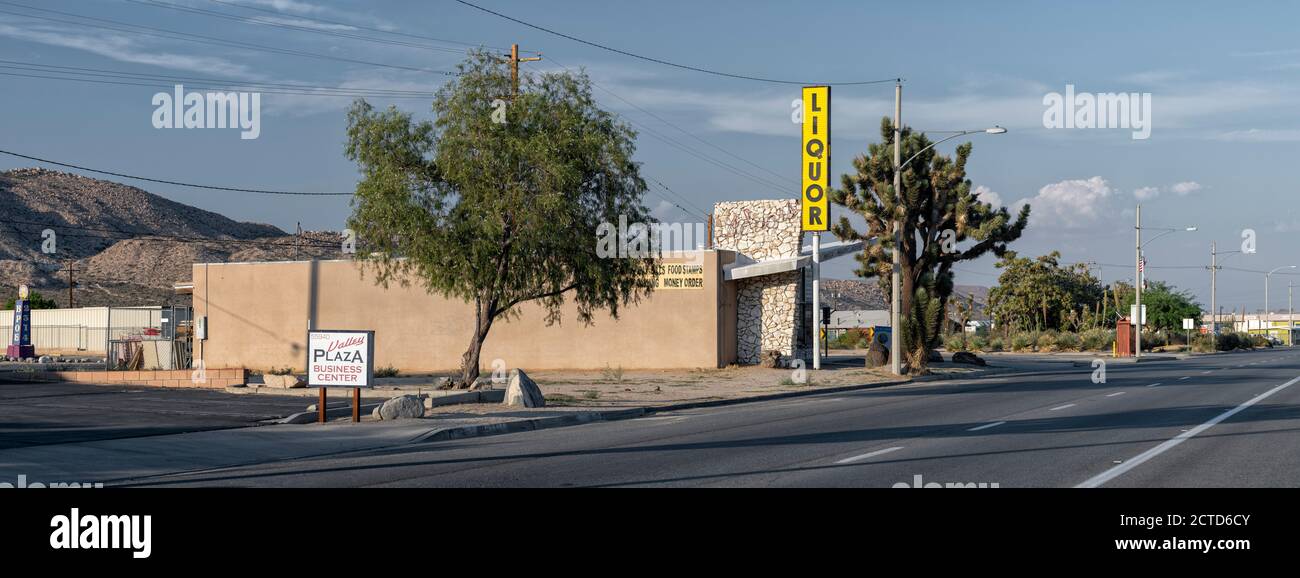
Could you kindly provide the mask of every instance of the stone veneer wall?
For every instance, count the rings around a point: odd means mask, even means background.
[[[776,350],[787,356],[795,355],[799,271],[793,271],[737,281],[737,361],[742,364],[758,364],[764,351]],[[799,255],[802,237],[798,199],[727,202],[714,204],[714,248],[734,250],[750,260],[758,262]]]
[[[716,248],[733,250],[755,261],[761,261],[798,255],[802,238],[798,199],[783,200],[761,200],[715,203],[714,208],[714,244]]]

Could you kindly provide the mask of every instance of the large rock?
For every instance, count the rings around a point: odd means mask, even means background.
[[[407,419],[423,417],[425,408],[422,400],[416,395],[403,395],[386,401],[377,409],[376,416],[383,420]]]
[[[954,352],[951,362],[956,363],[969,364],[981,366],[986,366],[987,364],[985,360],[973,353],[965,351]]]
[[[306,387],[306,383],[303,378],[293,375],[279,375],[263,374],[263,383],[266,387],[273,388],[285,388],[285,389]]]
[[[510,373],[503,404],[508,406],[537,407],[544,407],[546,402],[538,385],[520,369],[513,369]]]
[[[877,340],[873,339],[869,345],[866,360],[867,367],[872,368],[885,366],[889,364],[890,357],[889,350]]]
[[[928,354],[928,362],[933,363],[942,363],[944,360],[942,354],[936,350],[929,350],[927,356]]]
[[[779,368],[783,367],[783,361],[781,352],[776,350],[768,350],[761,355],[760,360],[760,366],[767,368]]]

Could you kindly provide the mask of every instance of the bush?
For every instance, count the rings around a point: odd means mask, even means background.
[[[1215,341],[1212,335],[1201,335],[1193,338],[1192,345],[1192,351],[1200,353],[1209,353],[1215,351]]]
[[[1056,341],[1059,334],[1056,330],[1047,330],[1038,335],[1035,342],[1039,351],[1055,351]]]
[[[991,337],[988,341],[987,347],[986,351],[995,352],[999,352],[1004,350],[1004,340],[1000,337]]]
[[[987,351],[987,339],[983,336],[976,334],[968,339],[968,346],[971,351]]]
[[[1030,349],[1034,344],[1036,340],[1036,336],[1034,334],[1026,332],[1020,332],[1013,335],[1011,339],[1011,349],[1014,351],[1024,351]]]
[[[1161,332],[1157,332],[1143,331],[1142,336],[1142,343],[1144,350],[1149,350],[1158,347],[1162,347],[1168,344],[1168,340],[1165,334]]]
[[[374,370],[374,376],[377,378],[385,378],[398,376],[399,372],[397,369],[391,366],[385,366],[387,367],[379,368]]]
[[[1256,334],[1250,335],[1250,340],[1253,347],[1261,347],[1272,348],[1272,342],[1267,339],[1264,335]]]
[[[1082,350],[1089,351],[1105,351],[1110,350],[1115,339],[1113,330],[1094,328],[1083,332],[1080,337],[1080,346]]]
[[[832,349],[864,349],[868,347],[867,334],[866,330],[854,328],[846,330],[834,339],[830,341],[829,346]]]
[[[947,337],[944,342],[944,347],[948,352],[953,352],[965,350],[965,344],[962,335],[956,334],[952,334]]]
[[[1062,332],[1056,336],[1055,345],[1056,349],[1060,351],[1076,351],[1080,349],[1081,345],[1081,339],[1077,334],[1070,332]]]

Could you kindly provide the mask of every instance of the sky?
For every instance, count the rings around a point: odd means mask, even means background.
[[[651,58],[737,75],[816,83],[903,78],[903,121],[926,133],[1006,126],[1006,135],[975,134],[939,145],[945,155],[961,142],[974,143],[967,174],[985,200],[1013,208],[1031,204],[1030,228],[1010,248],[1030,257],[1060,250],[1063,262],[1095,262],[1104,281],[1134,277],[1134,208],[1141,201],[1146,240],[1165,228],[1198,227],[1162,236],[1145,247],[1150,279],[1170,282],[1209,306],[1211,242],[1223,251],[1240,250],[1243,231],[1254,231],[1256,253],[1230,255],[1219,275],[1218,304],[1226,309],[1263,307],[1265,271],[1300,263],[1294,239],[1300,229],[1294,164],[1300,150],[1300,44],[1293,35],[1300,5],[1281,2],[998,2],[849,2],[675,1],[637,2],[472,0],[484,8],[571,36]],[[241,139],[238,129],[155,129],[153,96],[175,82],[111,76],[78,76],[125,85],[38,78],[61,66],[103,75],[134,74],[347,88],[379,106],[393,105],[429,119],[429,98],[472,45],[504,51],[512,42],[542,54],[543,61],[521,65],[532,72],[586,69],[597,86],[595,98],[639,130],[637,159],[653,182],[645,203],[663,220],[693,222],[716,201],[797,197],[799,131],[789,117],[800,86],[725,77],[672,67],[581,44],[449,0],[348,2],[319,0],[2,0],[0,15],[0,149],[120,173],[239,188],[341,192],[352,191],[359,175],[343,154],[348,97],[274,93],[263,87],[259,138]],[[165,197],[242,220],[271,223],[285,229],[340,229],[349,212],[347,197],[273,196],[124,181]],[[832,183],[879,134],[880,117],[893,114],[892,83],[832,88]],[[1136,139],[1131,128],[1048,128],[1047,95],[1065,93],[1069,84],[1077,94],[1149,94],[1149,138]],[[958,284],[994,285],[998,272],[991,256],[958,265]],[[1296,268],[1273,275],[1270,306],[1283,311]],[[852,278],[855,262],[848,256],[823,265],[824,278]],[[0,170],[38,164],[0,155]]]

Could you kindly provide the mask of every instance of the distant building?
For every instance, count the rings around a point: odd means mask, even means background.
[[[878,326],[883,326],[887,327],[891,325],[891,312],[887,310],[850,310],[846,311],[832,311],[827,329],[827,339],[834,339],[850,329],[866,329]]]

